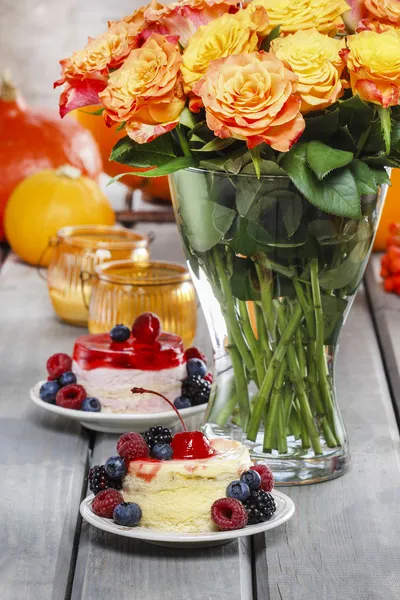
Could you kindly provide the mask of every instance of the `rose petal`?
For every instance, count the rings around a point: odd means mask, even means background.
[[[63,117],[71,111],[86,106],[95,105],[99,104],[99,93],[103,91],[106,86],[106,81],[95,79],[86,79],[88,80],[78,81],[73,85],[68,84],[61,94],[59,102],[59,108],[60,116]]]

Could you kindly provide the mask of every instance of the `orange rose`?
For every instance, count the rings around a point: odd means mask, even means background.
[[[269,144],[273,149],[284,152],[288,151],[300,136],[305,126],[304,119],[300,113],[301,99],[296,93],[297,76],[290,70],[272,53],[254,52],[250,54],[235,55],[211,62],[205,76],[194,86],[194,92],[201,97],[205,107],[208,127],[219,137],[224,138],[231,137],[246,141],[250,149],[263,142]]]
[[[386,107],[395,106],[399,103],[400,93],[400,37],[395,31],[388,31],[380,34],[372,31],[363,31],[358,34],[346,38],[349,50],[345,55],[348,70],[350,74],[350,81],[353,93],[358,94],[363,99]]]
[[[185,100],[182,87],[180,71],[181,57],[177,46],[169,42],[166,37],[159,34],[153,34],[140,48],[134,49],[121,67],[110,75],[107,87],[98,95],[105,109],[104,116],[108,125],[122,122],[126,122],[126,132],[133,139],[139,143],[147,142],[176,126],[179,120],[179,116],[185,105]]]
[[[365,0],[365,7],[370,14],[370,17],[373,19],[385,22],[394,24],[400,26],[400,0]]]
[[[179,42],[182,47],[186,47],[190,39],[196,32],[199,27],[205,25],[226,13],[229,11],[235,11],[238,3],[237,0],[179,0],[181,1],[166,5],[159,4],[156,8],[148,7],[145,12],[146,19],[149,23],[153,23],[165,28],[165,33],[179,36]]]

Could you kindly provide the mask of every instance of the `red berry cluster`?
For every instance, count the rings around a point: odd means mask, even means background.
[[[381,260],[381,276],[384,280],[384,288],[386,292],[400,294],[400,224],[391,224],[389,228],[389,235],[386,241],[387,250]]]
[[[57,392],[55,401],[58,406],[69,409],[80,410],[83,402],[87,396],[85,388],[78,384],[68,384],[70,385],[65,385]],[[71,371],[72,367],[72,358],[68,355],[64,353],[56,353],[47,360],[46,366],[48,374],[48,380],[57,381],[64,374]]]

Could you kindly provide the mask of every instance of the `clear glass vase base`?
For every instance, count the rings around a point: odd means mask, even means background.
[[[313,484],[329,480],[343,475],[348,469],[350,461],[350,456],[347,442],[338,447],[331,448],[327,446],[323,438],[321,438],[322,454],[316,456],[313,451],[303,449],[300,440],[295,440],[293,436],[287,438],[288,452],[280,455],[276,450],[269,453],[263,452],[263,432],[260,431],[255,442],[247,440],[241,428],[233,424],[228,424],[222,427],[213,423],[207,423],[203,428],[205,434],[209,437],[228,437],[244,444],[248,449],[253,460],[267,463],[274,475],[276,486],[302,485]]]

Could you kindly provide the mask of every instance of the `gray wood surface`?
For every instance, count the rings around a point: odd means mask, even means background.
[[[351,470],[341,478],[318,485],[284,489],[293,499],[296,505],[296,515],[285,526],[275,529],[266,536],[266,550],[262,539],[256,539],[256,555],[258,598],[273,600],[398,600],[400,596],[400,442],[381,358],[364,292],[360,290],[343,331],[337,371],[337,380],[339,400],[348,432],[352,454]]]
[[[77,424],[42,412],[33,405],[29,398],[29,387],[44,376],[46,359],[56,350],[70,352],[77,330],[63,325],[54,317],[47,295],[46,286],[33,269],[19,263],[14,257],[9,257],[0,272],[0,513],[1,517],[0,536],[0,600],[64,600],[68,585],[78,511],[87,459],[88,437]]]
[[[398,415],[400,416],[400,297],[395,294],[389,294],[384,291],[380,274],[380,266],[381,254],[376,254],[371,259],[366,274],[366,284],[377,332],[386,369],[386,372]]]

